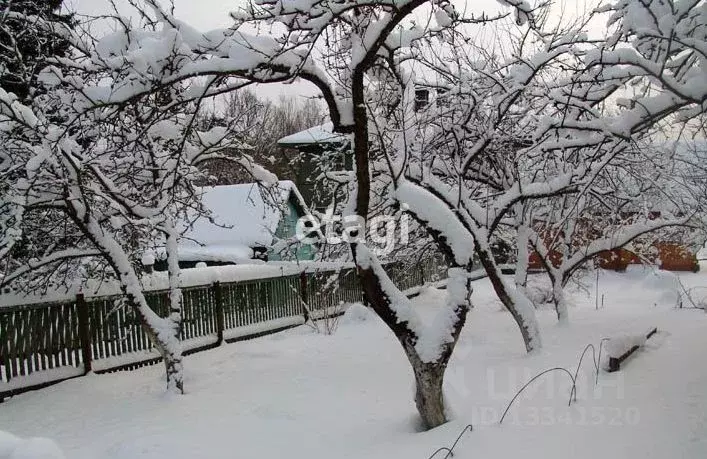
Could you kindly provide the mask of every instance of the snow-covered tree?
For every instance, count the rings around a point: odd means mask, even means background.
[[[621,163],[606,169],[603,174],[588,187],[576,193],[555,198],[543,203],[528,225],[525,251],[534,250],[550,279],[552,286],[552,298],[560,322],[567,322],[568,312],[564,289],[574,274],[594,258],[627,247],[646,261],[654,258],[655,243],[664,240],[679,240],[687,244],[687,238],[703,232],[698,216],[704,205],[704,182],[690,179],[684,163],[670,151],[650,144],[645,144],[638,148],[632,148]]]
[[[225,157],[222,152],[240,148],[239,131],[248,129],[238,117],[230,119],[228,125],[202,131],[196,129],[197,116],[205,88],[176,83],[115,105],[100,106],[86,96],[82,89],[106,81],[119,82],[123,75],[139,68],[143,63],[126,61],[103,53],[103,42],[90,40],[67,28],[30,17],[72,44],[72,59],[54,57],[38,76],[42,91],[29,106],[22,104],[15,95],[0,88],[2,155],[2,215],[3,229],[0,250],[3,266],[2,284],[12,283],[20,289],[56,288],[56,284],[88,277],[108,277],[118,282],[126,303],[139,318],[152,342],[162,355],[166,366],[168,389],[183,391],[182,361],[179,337],[181,322],[181,297],[177,248],[183,221],[204,215],[198,192],[192,184],[198,173],[199,162]],[[140,280],[141,258],[145,249],[154,245],[156,240],[163,240],[169,268],[170,314],[160,318],[148,305]],[[257,179],[271,182],[275,178],[243,155],[227,157],[256,175]]]
[[[349,134],[353,148],[355,186],[348,209],[364,222],[369,217],[371,188],[371,158],[369,154],[369,115],[366,106],[366,81],[384,48],[395,45],[398,26],[427,1],[377,2],[371,5],[349,0],[334,4],[314,2],[304,5],[287,2],[254,2],[249,10],[237,16],[235,25],[229,29],[199,33],[174,17],[155,2],[147,1],[153,15],[161,24],[161,29],[153,33],[119,33],[105,41],[104,52],[108,50],[123,59],[146,62],[144,66],[123,77],[119,84],[101,84],[80,90],[97,105],[119,105],[141,94],[185,79],[210,75],[210,81],[218,81],[221,85],[207,88],[206,94],[225,91],[242,85],[242,81],[228,81],[224,77],[231,76],[258,82],[281,81],[296,77],[310,81],[320,89],[336,131]],[[468,312],[468,280],[462,269],[450,269],[448,305],[432,325],[423,323],[406,298],[393,284],[365,242],[361,240],[350,244],[363,290],[371,306],[392,330],[400,341],[413,367],[417,384],[416,404],[426,427],[434,427],[446,421],[442,390],[443,374]],[[263,34],[246,34],[244,25],[261,27],[268,24],[285,32],[274,37]],[[456,257],[459,265],[471,264],[471,258]],[[352,236],[364,234],[362,225],[358,231],[351,229]]]
[[[552,120],[564,113],[564,108],[549,96],[574,74],[574,69],[581,64],[580,53],[589,43],[579,29],[542,31],[534,20],[532,30],[518,29],[516,35],[503,36],[512,43],[512,51],[504,53],[490,51],[487,43],[471,43],[462,24],[418,38],[417,45],[401,53],[403,63],[412,53],[426,70],[415,75],[401,66],[387,84],[399,84],[400,107],[392,117],[382,105],[374,124],[381,166],[388,169],[395,199],[409,206],[409,212],[433,234],[450,259],[469,270],[474,259],[481,264],[499,298],[517,322],[527,350],[540,348],[540,337],[533,306],[522,291],[524,280],[519,277],[516,285],[505,280],[497,261],[498,251],[492,249],[505,239],[527,231],[524,215],[529,203],[572,192],[584,183],[591,182],[607,159],[608,151],[593,157],[589,151],[579,148],[570,153],[563,149],[546,149],[542,135],[537,135],[546,119]],[[416,110],[413,87],[422,84],[434,91],[434,98],[426,107]],[[578,158],[575,162],[567,160],[573,154]]]
[[[675,139],[703,125],[707,90],[704,55],[707,38],[705,3],[701,1],[644,2],[624,0],[601,7],[597,13],[610,13],[609,22],[613,29],[608,38],[586,54],[584,61],[586,68],[572,79],[571,93],[564,96],[569,101],[575,96],[582,102],[561,122],[548,123],[546,133],[555,138],[559,148],[567,145],[568,134],[597,149],[610,147],[616,154],[598,182],[571,197],[563,197],[548,207],[552,210],[543,217],[542,229],[531,237],[553,282],[558,318],[565,321],[567,312],[562,289],[576,269],[600,252],[621,247],[649,233],[678,225],[705,228],[696,218],[703,207],[704,191],[700,185],[703,181],[686,166],[695,159],[672,155],[666,159],[661,148],[654,149],[664,138]],[[660,217],[645,207],[648,202],[660,207]]]

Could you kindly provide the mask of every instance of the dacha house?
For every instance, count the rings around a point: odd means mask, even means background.
[[[294,183],[290,181],[280,181],[275,185],[262,189],[255,183],[201,187],[202,205],[211,213],[210,218],[201,217],[191,222],[183,222],[185,231],[178,247],[179,265],[183,268],[191,268],[202,262],[208,265],[244,264],[284,260],[312,260],[316,253],[316,246],[296,243],[296,225],[299,218],[309,215],[309,211]],[[167,270],[163,250],[155,266],[155,270]]]

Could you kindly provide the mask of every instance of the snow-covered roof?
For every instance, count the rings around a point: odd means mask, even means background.
[[[268,247],[272,245],[275,232],[286,208],[283,207],[292,193],[306,212],[306,206],[294,183],[290,181],[280,181],[274,188],[261,191],[257,184],[244,184],[207,187],[202,188],[202,200],[205,207],[210,210],[215,223],[205,218],[201,218],[185,231],[183,239],[179,247],[179,258],[183,261],[212,261],[242,263],[253,258],[253,247]]]
[[[279,145],[284,146],[294,146],[316,144],[329,144],[347,142],[347,136],[333,132],[333,124],[330,122],[307,129],[282,138],[278,142]]]

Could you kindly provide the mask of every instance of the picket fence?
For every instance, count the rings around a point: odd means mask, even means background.
[[[0,307],[0,401],[8,396],[39,388],[91,372],[101,373],[133,369],[162,361],[142,327],[139,319],[129,307],[123,307],[122,295],[85,297],[79,293],[73,300]],[[303,324],[308,313],[321,317],[338,313],[342,304],[361,301],[361,291],[353,268],[336,271],[303,272],[299,274],[245,281],[215,283],[183,289],[183,319],[181,338],[185,355],[217,347],[223,343],[252,338]],[[404,290],[446,278],[446,267],[434,257],[411,266],[393,263],[387,266],[387,271],[395,284]],[[167,316],[169,307],[169,291],[147,292],[148,304],[161,316]]]

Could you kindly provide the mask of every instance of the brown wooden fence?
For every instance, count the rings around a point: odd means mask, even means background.
[[[93,371],[99,373],[130,369],[159,362],[160,358],[132,310],[124,306],[121,295],[86,298],[81,294],[71,301],[0,307],[0,398],[22,392]],[[304,323],[307,311],[328,312],[341,304],[361,301],[361,291],[353,268],[339,271],[321,272],[183,288],[183,320],[181,337],[185,354],[212,348],[221,344],[277,331]],[[395,264],[387,266],[391,278],[402,290],[446,278],[446,269],[438,260],[430,259],[411,267]],[[169,307],[169,291],[153,291],[146,294],[148,302],[159,316],[167,316]]]

